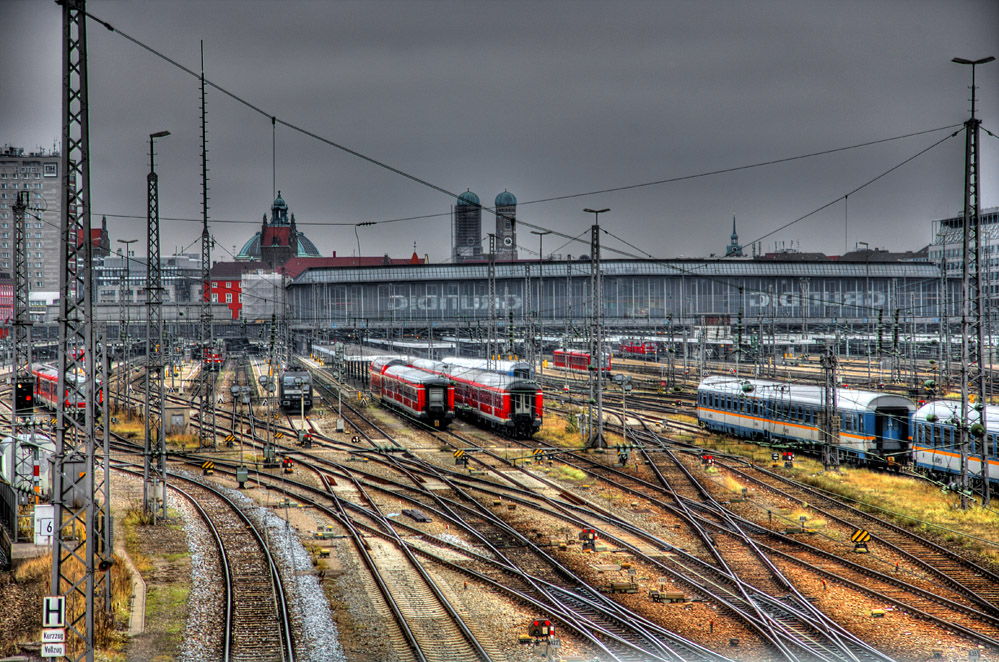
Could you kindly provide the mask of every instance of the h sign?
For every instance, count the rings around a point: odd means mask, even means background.
[[[65,627],[65,596],[43,596],[42,621],[42,628],[61,628]]]

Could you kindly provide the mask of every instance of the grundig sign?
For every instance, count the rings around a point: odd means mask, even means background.
[[[453,311],[489,311],[489,295],[436,295],[414,296],[390,295],[387,310],[394,311],[398,310]],[[495,309],[501,311],[520,310],[522,306],[522,299],[518,294],[496,295]]]

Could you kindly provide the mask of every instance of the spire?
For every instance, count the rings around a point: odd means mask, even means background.
[[[736,219],[734,214],[733,216],[732,233],[730,239],[730,243],[726,250],[725,255],[727,257],[743,257],[744,255],[742,247],[739,243],[736,227]]]

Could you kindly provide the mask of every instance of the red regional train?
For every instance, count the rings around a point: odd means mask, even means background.
[[[556,349],[553,354],[555,366],[572,370],[584,371],[588,370],[591,362],[591,356],[589,352],[570,350]],[[611,368],[611,360],[609,355],[606,356],[600,369],[605,372],[609,372]]]
[[[410,366],[404,360],[397,358],[375,358],[369,366],[369,382],[371,391],[384,403],[402,411],[426,424],[444,428],[454,419],[455,390],[446,377]]]
[[[455,412],[477,424],[499,430],[507,436],[519,439],[530,438],[542,425],[543,397],[541,388],[534,382],[524,378],[490,370],[455,365],[451,363],[418,358],[411,360],[414,367],[444,376],[450,379],[455,389]]]
[[[58,391],[58,370],[50,364],[41,364],[33,367],[32,372],[34,379],[34,389],[35,397],[47,408],[56,410],[58,403],[57,395]],[[85,398],[75,395],[70,400],[67,393],[66,404],[70,410],[77,411],[82,415],[85,411]],[[100,380],[96,380],[97,396],[97,405],[103,404],[103,391],[100,384]],[[83,379],[82,375],[73,375],[66,380],[75,383]]]
[[[449,375],[455,386],[455,411],[479,424],[499,430],[508,436],[519,439],[530,438],[542,425],[543,400],[542,390],[535,382],[516,377],[480,369],[452,366]]]
[[[644,358],[657,355],[657,345],[653,342],[641,342],[630,340],[632,341],[623,341],[620,346],[620,351],[622,355],[629,356],[634,356],[638,358]]]

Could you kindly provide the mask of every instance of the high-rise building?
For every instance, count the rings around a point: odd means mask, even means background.
[[[19,191],[30,192],[29,209],[25,217],[29,290],[39,292],[59,292],[61,210],[61,155],[57,152],[40,149],[36,152],[27,152],[22,148],[5,145],[0,153],[0,271],[11,273],[14,267],[14,249],[13,208]]]
[[[459,196],[453,211],[454,221],[454,233],[453,262],[457,263],[483,260],[481,226],[481,204],[477,195],[469,190]]]
[[[517,200],[514,195],[505,190],[495,199],[497,261],[515,261],[518,257],[516,231],[516,212]]]
[[[947,277],[958,277],[962,276],[963,258],[962,252],[963,240],[964,216],[962,212],[953,217],[933,221],[933,243],[929,246],[928,261],[937,265],[945,264]],[[980,236],[982,245],[982,279],[986,294],[986,300],[991,301],[999,292],[999,220],[999,207],[981,209],[979,217]]]

